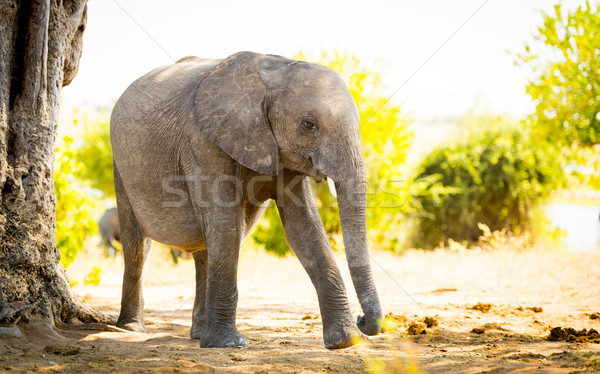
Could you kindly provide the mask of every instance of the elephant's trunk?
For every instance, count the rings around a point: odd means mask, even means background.
[[[366,217],[367,193],[367,187],[364,163],[360,147],[353,149],[352,161],[349,165],[349,170],[342,170],[334,179],[338,197],[338,203],[346,255],[353,283],[364,314],[365,315],[358,318],[357,325],[362,332],[368,335],[374,335],[380,332],[383,320],[381,308],[370,265],[370,257],[368,251]]]

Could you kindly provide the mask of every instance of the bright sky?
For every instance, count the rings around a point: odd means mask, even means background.
[[[307,52],[336,49],[355,54],[366,62],[382,59],[389,65],[385,75],[390,94],[400,87],[392,101],[400,103],[417,118],[461,115],[477,101],[492,111],[520,115],[531,111],[531,104],[524,92],[527,71],[513,65],[514,57],[506,51],[520,52],[523,44],[540,23],[539,9],[552,11],[553,0],[486,0],[318,1],[311,0],[299,2],[274,1],[120,0],[90,0],[88,20],[79,72],[72,84],[63,90],[63,110],[82,105],[111,105],[132,81],[156,67],[173,62],[186,55],[215,58],[222,58],[241,50],[290,56],[301,49]],[[586,2],[582,0],[564,0],[563,4],[570,9]],[[435,52],[449,38],[448,42]],[[451,36],[464,23],[463,27]]]

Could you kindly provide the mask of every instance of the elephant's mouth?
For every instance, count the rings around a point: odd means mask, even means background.
[[[311,178],[317,183],[319,183],[325,180],[328,176],[313,168],[306,170],[306,168],[300,167],[294,167],[286,166],[287,169],[298,172]]]
[[[305,173],[309,176],[317,183],[319,183],[328,178],[328,176],[313,166],[308,170],[310,170],[309,173]]]
[[[297,171],[312,178],[316,183],[319,183],[327,179],[327,175],[313,168],[312,168],[308,170],[310,171],[302,170],[295,170]]]
[[[318,166],[318,164],[315,159],[311,156],[306,156],[305,159],[309,169],[309,173],[305,173],[314,179],[316,183],[319,183],[328,178],[329,176],[322,171]]]
[[[319,176],[311,176],[316,183],[319,183],[323,181],[327,177]]]
[[[287,168],[298,172],[310,177],[318,184],[329,177],[318,168],[314,158],[310,155],[305,155],[300,153],[296,153],[288,155],[282,154],[282,156],[288,159],[288,165],[284,166]]]

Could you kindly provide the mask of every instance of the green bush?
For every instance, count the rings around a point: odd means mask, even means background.
[[[86,185],[82,183],[78,176],[81,172],[82,165],[76,159],[75,155],[76,149],[73,138],[66,136],[58,141],[55,160],[54,181],[56,200],[56,227],[55,234],[57,247],[61,252],[61,262],[66,268],[73,262],[78,252],[82,250],[86,238],[95,232],[96,224],[92,217],[92,213],[95,201],[90,195]]]
[[[85,276],[83,281],[85,285],[89,285],[98,286],[101,280],[101,275],[102,269],[99,267],[93,267],[91,271]]]
[[[532,116],[537,130],[563,144],[569,145],[574,142],[587,146],[600,143],[600,72],[599,40],[600,36],[600,3],[592,6],[587,1],[585,6],[580,6],[573,11],[565,14],[560,3],[555,5],[553,14],[542,13],[543,24],[537,30],[533,37],[539,42],[531,46],[527,44],[523,53],[518,55],[519,61],[532,67],[536,76],[526,87],[526,91],[536,103],[536,110]]]
[[[368,191],[368,208],[367,223],[369,230],[369,243],[384,249],[395,249],[397,242],[395,232],[401,220],[401,213],[405,213],[406,189],[399,186],[401,170],[405,163],[412,135],[407,127],[410,121],[398,105],[388,103],[382,76],[383,65],[379,64],[371,67],[365,65],[355,56],[350,56],[336,52],[330,54],[323,52],[319,58],[309,58],[315,63],[326,66],[337,72],[344,78],[360,112],[361,120],[361,138],[367,173]],[[253,241],[267,251],[281,256],[290,252],[287,244],[276,207],[273,202],[259,223],[253,235]],[[331,195],[326,182],[318,184],[312,181],[313,194],[330,243],[334,249],[340,249],[343,245],[339,215],[336,200]],[[301,60],[309,60],[305,54],[301,52],[291,58]]]
[[[537,135],[542,138],[548,138],[557,146],[562,147],[562,153],[566,155],[575,170],[588,169],[592,171],[584,174],[574,173],[579,182],[600,190],[600,51],[599,47],[600,33],[600,2],[593,5],[588,1],[584,4],[567,13],[560,3],[554,6],[554,13],[542,13],[542,23],[533,35],[535,42],[525,45],[523,52],[517,55],[517,63],[533,69],[533,76],[525,90],[535,103],[535,112],[529,116],[528,120]]]
[[[83,121],[83,134],[76,138],[65,136],[59,139],[56,150],[54,180],[57,204],[56,209],[56,244],[61,253],[61,262],[66,268],[73,262],[78,253],[83,249],[85,240],[96,232],[97,224],[93,217],[94,213],[100,205],[97,197],[114,198],[113,169],[108,116],[103,116],[98,120],[91,122]],[[75,120],[74,125],[79,125]]]
[[[82,166],[77,177],[88,182],[91,187],[102,192],[103,197],[115,199],[113,166],[112,151],[110,137],[110,123],[108,115],[103,115],[98,119],[91,122],[84,121],[84,131],[79,144],[74,154],[75,158]]]
[[[432,248],[451,239],[458,241],[476,242],[481,234],[478,223],[486,224],[492,231],[503,230],[516,234],[527,232],[531,229],[533,209],[554,190],[562,185],[564,178],[557,151],[546,143],[535,139],[530,131],[522,128],[518,122],[512,122],[500,116],[483,115],[463,118],[470,132],[466,139],[439,147],[426,157],[418,167],[414,183],[418,192],[414,195],[415,211],[419,213],[414,215],[411,239],[413,247]]]
[[[290,251],[282,228],[279,213],[275,203],[273,200],[258,224],[252,235],[253,242],[263,247],[267,251],[278,256],[284,256]]]

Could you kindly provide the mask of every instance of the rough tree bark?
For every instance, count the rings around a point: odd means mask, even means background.
[[[55,244],[55,198],[53,182],[53,169],[57,118],[61,88],[72,81],[77,72],[82,46],[82,37],[86,24],[87,0],[0,0],[0,304],[0,323],[7,324],[40,319],[50,324],[85,322],[106,322],[107,317],[87,307],[72,291],[64,268],[60,263],[60,253]]]

